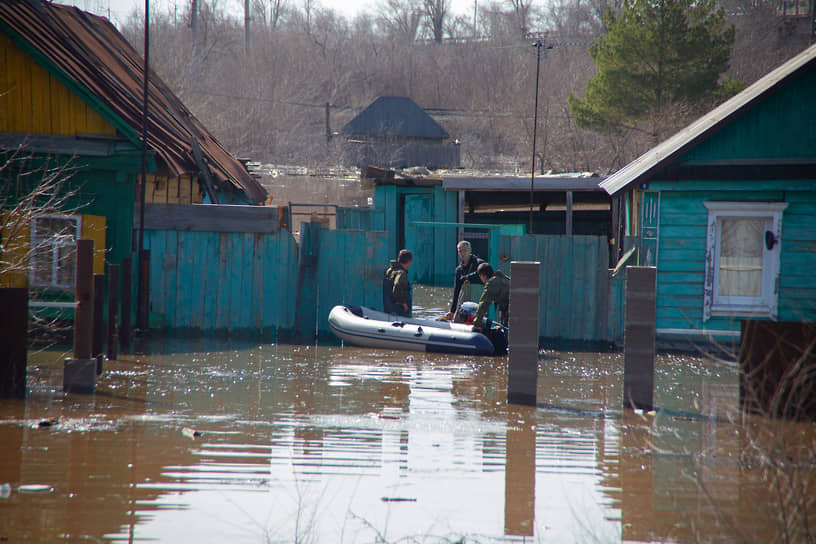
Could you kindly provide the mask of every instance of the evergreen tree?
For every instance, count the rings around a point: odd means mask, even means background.
[[[627,0],[618,18],[609,10],[603,19],[609,33],[600,37],[589,51],[599,71],[588,81],[583,101],[570,92],[569,106],[577,124],[597,132],[609,134],[636,127],[645,120],[650,126],[646,131],[659,140],[679,117],[698,114],[715,100],[739,90],[744,85],[730,80],[720,83],[720,76],[727,68],[735,35],[734,28],[725,24],[723,8],[716,9],[714,0]]]

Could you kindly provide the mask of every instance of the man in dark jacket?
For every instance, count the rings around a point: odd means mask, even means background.
[[[465,302],[467,300],[458,300],[462,294],[463,286],[473,284],[483,284],[477,273],[477,267],[485,261],[472,253],[471,244],[467,241],[462,240],[457,245],[457,251],[460,263],[455,270],[455,281],[454,290],[449,313],[446,316],[449,320],[453,318],[461,302]]]
[[[481,319],[486,315],[491,303],[495,303],[498,311],[498,319],[502,325],[507,326],[509,314],[509,296],[510,278],[501,271],[494,271],[492,267],[489,263],[481,263],[478,268],[477,271],[484,285],[474,320],[475,328],[481,327]]]
[[[412,254],[408,249],[404,249],[399,252],[397,261],[391,261],[390,267],[385,270],[383,278],[383,301],[384,311],[389,314],[407,317],[411,317],[412,309],[412,301],[411,286],[407,276],[407,273],[412,263]]]

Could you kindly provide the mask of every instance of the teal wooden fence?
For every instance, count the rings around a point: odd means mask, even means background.
[[[541,284],[539,335],[543,341],[592,342],[608,343],[621,341],[623,333],[623,276],[612,278],[608,267],[609,251],[607,238],[603,236],[552,236],[548,235],[522,236],[498,235],[497,240],[497,267],[509,275],[511,261],[540,261]]]
[[[289,231],[279,229],[277,209],[246,206],[148,206],[146,210],[145,247],[151,250],[150,286],[151,318],[157,328],[180,330],[247,332],[273,338],[294,336],[309,339],[328,333],[326,317],[332,306],[344,303],[381,307],[381,274],[388,262],[385,231],[321,230],[319,223],[303,223],[302,228],[300,249]]]

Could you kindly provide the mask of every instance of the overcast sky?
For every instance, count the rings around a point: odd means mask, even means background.
[[[58,3],[71,4],[91,12],[108,17],[115,23],[122,23],[130,12],[136,9],[143,13],[144,5],[144,0],[54,0]],[[379,3],[375,0],[318,0],[321,6],[329,7],[351,18],[359,12],[371,9]],[[150,0],[150,11],[172,11],[176,6],[179,10],[190,0]],[[452,11],[456,14],[468,14],[472,19],[473,7],[473,0],[452,0]],[[231,10],[238,14],[242,14],[243,4],[242,0],[222,0],[223,4],[231,6]],[[289,4],[302,5],[302,0],[289,0]]]

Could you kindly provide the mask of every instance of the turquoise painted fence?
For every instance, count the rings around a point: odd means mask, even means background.
[[[151,314],[159,315],[159,326],[173,329],[224,330],[250,330],[262,333],[276,333],[279,329],[290,330],[293,326],[295,296],[296,258],[294,241],[288,232],[260,233],[188,232],[181,231],[145,230],[145,247],[151,250],[150,284],[151,288]]]
[[[301,223],[300,262],[298,270],[295,336],[297,340],[307,342],[319,337],[330,335],[326,317],[335,305],[362,305],[382,310],[382,274],[389,261],[389,254],[387,250],[387,233],[380,231],[322,230],[319,222]]]
[[[337,304],[358,304],[381,307],[381,274],[388,261],[385,231],[321,230],[319,223],[303,223],[299,249],[289,231],[278,229],[276,209],[238,206],[147,206],[146,211],[145,247],[151,250],[150,288],[152,319],[157,327],[173,330],[223,331],[257,333],[273,338],[294,336],[309,339],[329,333],[326,318],[331,307]]]
[[[621,342],[623,334],[623,275],[611,279],[608,267],[608,238],[601,236],[516,236],[498,235],[498,268],[509,274],[511,261],[539,261],[541,274],[540,321],[539,335],[545,342],[549,340],[604,343]]]

